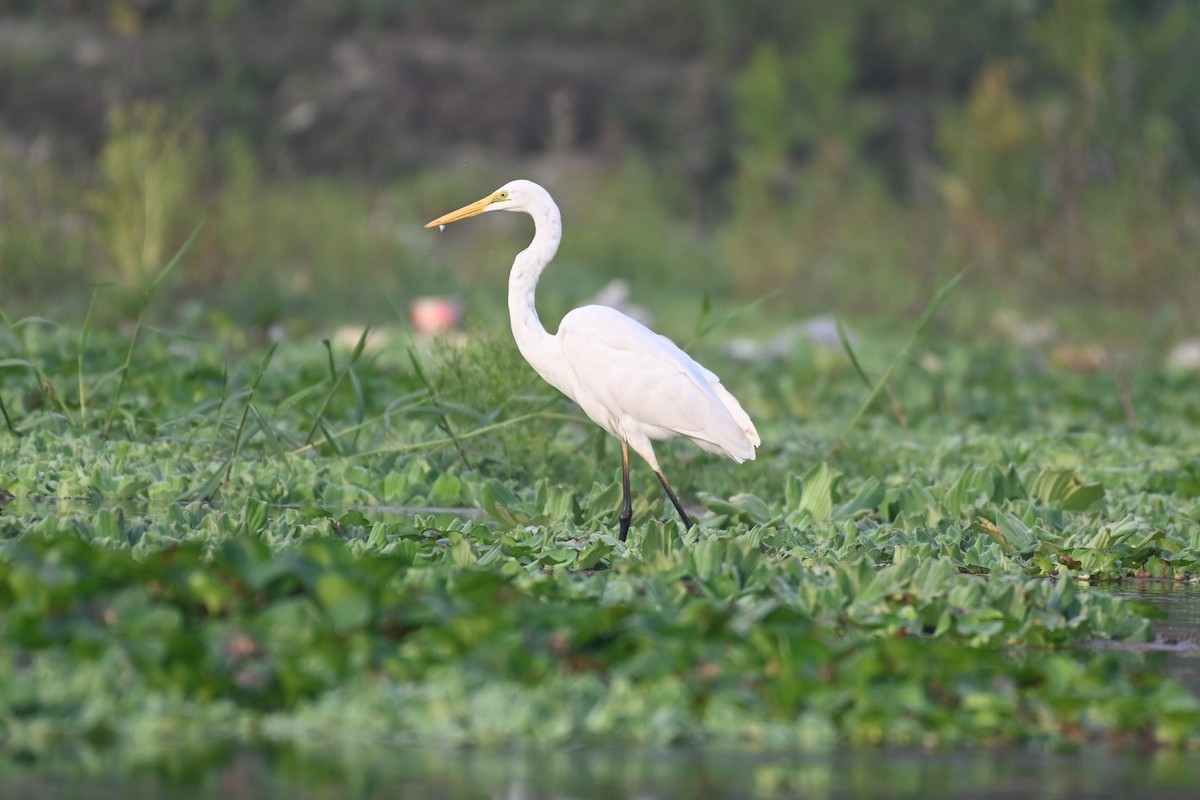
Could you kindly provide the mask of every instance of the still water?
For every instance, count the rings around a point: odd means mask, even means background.
[[[1156,642],[1146,649],[1150,652],[1161,652],[1164,656],[1159,663],[1163,674],[1189,687],[1194,695],[1200,696],[1200,585],[1162,582],[1127,583],[1109,592],[1115,595],[1150,602],[1164,610],[1167,618],[1155,621]]]
[[[155,764],[116,775],[102,763],[72,766],[66,773],[0,762],[0,797],[36,800],[156,800],[294,798],[427,798],[507,800],[554,800],[570,798],[636,798],[643,800],[678,798],[983,798],[1200,798],[1200,753],[1114,751],[1097,747],[1066,753],[1024,749],[947,751],[863,750],[822,754],[743,752],[679,749],[651,752],[634,748],[548,752],[414,749],[359,754],[358,758],[331,760],[292,751],[257,751],[215,756],[206,763]],[[1130,646],[1127,657],[1145,659],[1200,695],[1200,586],[1150,583],[1121,586],[1114,593],[1156,603],[1168,616],[1156,622],[1157,641],[1149,647]]]
[[[217,798],[240,800],[267,798],[426,798],[512,800],[556,800],[560,798],[637,798],[641,800],[676,798],[1056,798],[1197,798],[1200,794],[1196,754],[1118,754],[1099,752],[1052,754],[1009,751],[994,753],[868,752],[810,757],[677,750],[663,753],[567,753],[533,754],[468,751],[397,753],[392,761],[370,767],[330,770],[260,753],[238,755],[219,768],[193,775],[126,777],[118,780],[27,776],[4,784],[4,797],[50,800]]]

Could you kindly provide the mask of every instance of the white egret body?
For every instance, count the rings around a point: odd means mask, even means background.
[[[526,212],[534,219],[535,234],[531,244],[517,255],[510,274],[508,301],[512,331],[521,354],[541,377],[576,402],[593,421],[622,442],[624,500],[620,518],[620,539],[625,541],[632,516],[628,451],[630,447],[651,466],[687,527],[692,524],[657,462],[651,441],[684,436],[702,448],[740,462],[753,459],[760,439],[750,418],[735,398],[722,386],[717,376],[691,358],[673,342],[613,308],[592,305],[574,309],[563,318],[556,334],[549,334],[540,322],[535,305],[535,289],[541,274],[557,252],[562,232],[560,212],[548,191],[527,179],[509,182],[485,198],[429,222],[426,227],[440,226],[485,212],[502,210]]]

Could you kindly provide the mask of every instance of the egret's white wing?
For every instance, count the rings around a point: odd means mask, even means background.
[[[686,436],[705,449],[723,454],[738,461],[753,459],[758,436],[748,416],[734,398],[720,385],[719,379],[667,339],[614,309],[601,306],[586,306],[570,312],[561,323],[558,335],[563,357],[573,367],[574,385],[568,392],[594,421],[618,435],[617,427],[634,423],[647,438],[660,439],[676,435]]]

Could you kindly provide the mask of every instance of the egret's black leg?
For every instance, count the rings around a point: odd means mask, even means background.
[[[665,476],[662,472],[656,471],[657,476],[671,501],[681,517],[686,529],[690,529],[693,525],[693,523],[684,509],[668,482]]]
[[[619,516],[620,528],[620,541],[625,542],[632,519],[632,510],[630,480],[630,464],[627,444],[622,440],[622,471],[623,505]]]

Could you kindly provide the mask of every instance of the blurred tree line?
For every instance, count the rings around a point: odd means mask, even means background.
[[[561,154],[608,159],[632,154],[653,164],[660,180],[684,187],[679,212],[716,230],[715,239],[749,291],[817,285],[841,264],[887,260],[909,275],[970,261],[1017,279],[1053,269],[1060,290],[1118,299],[1143,294],[1150,283],[1180,287],[1176,271],[1194,258],[1200,234],[1200,5],[1190,0],[841,0],[578,0],[258,0],[0,0],[0,21],[19,45],[23,28],[101,31],[123,43],[94,58],[76,36],[67,51],[27,45],[0,57],[0,121],[19,137],[51,128],[85,155],[98,153],[113,125],[109,106],[147,99],[185,107],[214,140],[234,133],[253,148],[267,171],[399,177],[470,150],[505,159]],[[865,225],[892,236],[890,246],[872,249],[855,235]],[[900,208],[935,211],[915,223]],[[921,235],[951,224],[953,236]],[[1047,287],[1044,277],[1030,284],[1035,295]]]
[[[916,156],[971,160],[962,148],[1017,154],[1040,136],[1046,145],[1072,150],[1081,162],[1063,168],[1068,172],[1109,173],[1131,147],[1151,151],[1169,173],[1181,177],[1200,165],[1200,9],[1190,0],[930,0],[899,2],[891,0],[660,0],[651,4],[637,0],[514,0],[503,3],[455,0],[0,0],[0,17],[67,25],[79,19],[101,24],[132,39],[164,27],[198,35],[215,30],[248,31],[260,37],[273,32],[301,43],[295,54],[310,57],[355,32],[391,31],[478,44],[483,60],[494,53],[525,52],[542,45],[604,54],[594,66],[618,72],[622,63],[703,65],[714,105],[709,121],[731,161],[759,148],[777,159],[805,160],[835,139],[854,156],[871,160],[901,179]],[[669,145],[658,137],[672,126],[652,121],[624,126],[630,144],[654,149]],[[939,115],[962,106],[965,129],[939,127]],[[192,52],[177,52],[183,77],[199,84],[215,76],[187,72]],[[981,176],[1003,185],[1022,179],[1007,163],[998,175]],[[598,125],[597,112],[620,114],[620,109],[577,109],[575,114]],[[511,70],[512,61],[501,55],[480,72]],[[254,60],[249,52],[216,53],[220,61]],[[242,75],[248,81],[282,81],[285,75]],[[239,69],[224,62],[209,66],[219,70]],[[1060,175],[1068,183],[1083,176]]]

